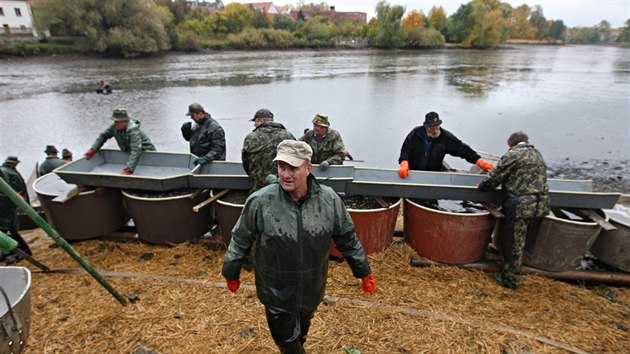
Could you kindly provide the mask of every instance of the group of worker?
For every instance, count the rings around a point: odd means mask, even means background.
[[[224,259],[222,273],[231,292],[237,291],[240,285],[240,271],[251,252],[254,256],[256,289],[259,300],[263,303],[272,338],[283,353],[304,353],[304,344],[314,312],[323,298],[327,277],[329,245],[332,240],[348,263],[355,277],[361,279],[361,287],[365,292],[374,293],[376,284],[363,248],[356,235],[352,220],[339,196],[328,186],[320,185],[311,173],[314,163],[324,170],[331,165],[341,165],[347,155],[340,134],[331,128],[328,115],[316,114],[312,121],[313,126],[297,140],[282,124],[275,121],[270,109],[259,109],[253,116],[254,130],[246,136],[241,153],[243,166],[250,179],[250,193],[239,218],[231,232],[231,240]],[[436,111],[425,114],[424,123],[411,131],[404,140],[400,153],[398,175],[407,179],[411,170],[440,171],[446,154],[462,158],[489,173],[477,187],[483,191],[493,190],[501,184],[504,193],[502,237],[503,265],[502,272],[492,275],[499,285],[515,290],[519,284],[524,244],[527,235],[535,231],[548,209],[548,192],[545,161],[523,132],[515,132],[507,140],[509,150],[495,166],[481,158],[476,152],[450,132],[442,128],[442,121]],[[190,144],[190,152],[196,156],[195,166],[225,160],[225,134],[219,123],[197,103],[192,103],[186,114],[193,120],[181,126],[182,137]],[[114,137],[120,149],[131,154],[122,174],[133,174],[142,152],[156,149],[141,128],[138,121],[130,118],[125,109],[114,109],[111,119],[115,122],[101,133],[85,155],[88,160],[99,151],[107,139]]]

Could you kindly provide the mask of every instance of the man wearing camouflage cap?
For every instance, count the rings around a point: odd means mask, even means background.
[[[65,148],[62,151],[62,161],[65,163],[72,162],[73,160],[73,155],[71,151]]]
[[[266,176],[277,174],[277,164],[273,162],[278,144],[284,140],[289,139],[295,140],[295,137],[280,123],[274,121],[274,115],[269,109],[259,109],[250,120],[254,122],[254,130],[246,136],[241,153],[241,158],[243,167],[249,177],[249,186],[250,194],[266,185]]]
[[[44,151],[47,155],[46,159],[40,164],[39,169],[39,174],[44,175],[51,172],[56,168],[65,164],[58,156],[58,151],[54,145],[48,145]]]
[[[400,154],[399,161],[399,169],[398,173],[401,178],[407,178],[411,170],[437,171],[441,171],[443,166],[443,161],[446,154],[462,158],[472,164],[475,164],[485,172],[493,168],[492,164],[484,160],[469,146],[461,141],[453,134],[445,129],[441,128],[442,121],[436,112],[430,112],[425,115],[424,124],[415,128],[408,134],[403,143]]]
[[[362,290],[373,294],[376,284],[363,248],[356,235],[353,223],[341,199],[330,187],[319,184],[311,173],[312,165],[310,161],[312,150],[309,145],[302,141],[284,140],[278,146],[274,161],[278,162],[277,172],[280,179],[250,195],[237,222],[232,230],[231,241],[225,256],[222,271],[230,291],[236,292],[240,285],[240,268],[253,247],[255,260],[255,284],[258,297],[265,307],[266,318],[273,338],[282,353],[304,353],[304,346],[314,312],[323,299],[326,285],[329,259],[329,247],[331,239],[348,263],[354,276],[362,279]]]
[[[184,139],[189,142],[190,148],[190,152],[198,157],[194,161],[194,165],[202,165],[217,160],[223,161],[226,157],[226,143],[224,130],[215,119],[213,119],[209,113],[205,112],[204,108],[198,103],[194,103],[189,106],[187,115],[195,122],[187,122],[182,125],[181,130]]]
[[[313,151],[312,163],[320,164],[320,170],[325,170],[331,165],[342,165],[346,155],[346,150],[342,139],[339,133],[330,127],[328,116],[324,114],[316,114],[312,121],[313,125],[313,129],[306,132],[299,140],[308,143]]]
[[[135,170],[141,155],[145,151],[155,151],[156,149],[148,137],[140,128],[140,122],[129,117],[126,109],[114,109],[111,119],[115,122],[101,133],[97,138],[90,149],[85,154],[87,161],[97,153],[107,140],[114,137],[121,151],[128,152],[130,155],[125,168],[120,172],[124,175],[131,175]]]

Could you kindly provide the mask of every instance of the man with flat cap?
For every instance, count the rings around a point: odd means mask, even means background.
[[[185,140],[189,142],[191,153],[198,157],[194,160],[194,165],[202,165],[216,160],[223,161],[226,159],[226,143],[224,130],[215,119],[213,119],[209,113],[205,112],[204,108],[198,103],[194,103],[189,106],[187,116],[190,116],[193,121],[184,123],[181,128],[182,135]]]
[[[484,160],[472,149],[466,144],[461,141],[453,134],[449,131],[441,128],[442,121],[436,112],[430,112],[425,115],[425,120],[423,125],[414,128],[407,136],[403,143],[398,162],[400,163],[398,173],[401,178],[407,178],[409,174],[410,170],[442,171],[443,161],[446,154],[462,158],[472,164],[475,164],[485,172],[491,170],[494,166],[490,163]]]
[[[274,121],[274,114],[268,109],[259,109],[250,120],[254,122],[255,129],[246,136],[241,153],[242,165],[249,177],[249,191],[251,193],[265,186],[267,175],[277,175],[277,164],[273,162],[278,144],[284,140],[290,139],[295,141],[295,137],[280,123]]]
[[[307,131],[299,140],[307,143],[312,148],[313,152],[312,163],[319,164],[321,170],[325,170],[331,165],[342,165],[346,155],[346,150],[342,139],[339,133],[330,127],[328,116],[325,114],[317,113],[312,121],[313,125],[312,130]]]
[[[56,168],[65,164],[58,156],[58,151],[54,145],[47,145],[47,146],[44,152],[48,155],[39,167],[39,171],[40,175],[44,175],[51,172]]]
[[[130,155],[125,168],[120,172],[124,175],[131,175],[135,170],[141,155],[145,151],[155,151],[156,149],[148,137],[140,128],[140,122],[134,119],[131,119],[125,109],[114,109],[111,119],[115,122],[101,133],[97,138],[89,150],[84,154],[87,160],[93,157],[101,148],[107,140],[114,137],[121,151],[128,152]]]
[[[62,160],[64,163],[68,163],[73,161],[73,155],[71,151],[65,148],[62,151]]]
[[[332,188],[319,184],[311,173],[312,165],[310,161],[312,150],[309,145],[302,141],[284,140],[277,147],[277,154],[274,160],[278,162],[277,171],[279,178],[267,186],[251,194],[246,201],[241,214],[232,231],[230,243],[224,259],[222,274],[226,279],[228,289],[235,293],[240,286],[240,268],[253,247],[255,260],[255,282],[257,295],[264,307],[269,328],[274,341],[282,353],[305,353],[304,346],[313,315],[324,296],[329,262],[329,247],[332,240],[351,268],[354,277],[362,279],[362,290],[368,293],[374,293],[376,284],[363,248],[356,235],[352,220],[342,201]]]

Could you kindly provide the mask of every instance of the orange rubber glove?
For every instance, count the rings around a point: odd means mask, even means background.
[[[94,156],[96,152],[94,149],[90,149],[85,153],[84,157],[85,155],[86,160],[88,160]]]
[[[408,177],[410,172],[409,168],[409,164],[407,160],[403,160],[400,164],[398,172],[399,176],[404,179]]]
[[[133,174],[133,171],[128,168],[126,168],[122,170],[121,174],[125,175],[129,175]]]
[[[486,161],[481,158],[479,158],[475,163],[475,165],[482,169],[485,172],[487,172],[494,168],[494,165],[491,163]]]
[[[230,280],[226,279],[227,286],[230,291],[234,293],[235,292],[239,289],[240,285],[240,279],[232,280]]]
[[[371,274],[363,278],[362,279],[362,290],[367,293],[371,293],[370,294],[374,293],[376,287],[376,283],[374,278],[372,274]]]

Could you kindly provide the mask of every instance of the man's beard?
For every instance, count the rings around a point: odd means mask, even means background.
[[[434,139],[439,137],[441,134],[441,130],[439,130],[435,133],[432,133],[428,131],[427,132],[427,136]]]

